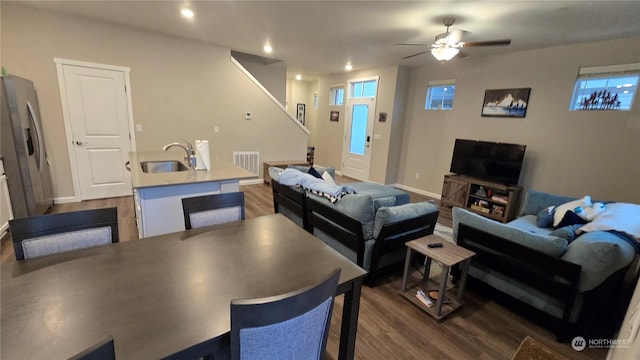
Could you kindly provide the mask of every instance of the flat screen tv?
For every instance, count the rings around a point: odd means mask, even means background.
[[[516,185],[518,184],[526,147],[526,145],[513,144],[460,139],[456,139],[453,154],[450,171],[456,174],[472,177],[489,181],[503,183],[509,185]]]

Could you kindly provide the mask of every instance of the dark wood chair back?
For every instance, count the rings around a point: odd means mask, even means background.
[[[102,234],[109,237],[111,243],[119,242],[117,207],[41,215],[25,218],[14,219],[9,221],[9,226],[17,261],[21,260],[73,250],[107,244],[109,239],[102,239]],[[40,245],[38,250],[31,250],[37,242],[45,246]],[[101,231],[103,227],[107,229],[98,237],[95,231]]]
[[[73,356],[68,360],[116,360],[115,353],[114,341],[113,337],[109,336],[96,344]]]
[[[323,359],[325,351],[329,330],[334,297],[336,293],[341,270],[337,267],[326,277],[319,282],[304,288],[280,295],[256,299],[231,300],[231,360],[239,360],[241,348],[245,358],[252,358],[251,354],[259,354],[261,358],[286,359],[302,358],[309,359]]]
[[[234,221],[245,220],[245,204],[243,192],[233,192],[231,193],[224,193],[187,198],[183,198],[182,202],[185,225],[185,229],[190,229],[205,226],[219,224]]]

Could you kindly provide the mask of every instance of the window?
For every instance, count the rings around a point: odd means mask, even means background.
[[[377,80],[370,80],[366,81],[362,81],[350,82],[350,98],[372,98],[376,96]]]
[[[455,91],[455,80],[442,80],[438,81],[430,81],[428,85],[425,103],[425,110],[451,110],[453,106],[453,102]]]
[[[340,85],[341,86],[332,86],[330,89],[330,106],[340,106],[344,104],[344,86]]]
[[[626,111],[631,110],[635,94],[637,90],[640,73],[640,63],[634,64],[596,67],[581,67],[576,82],[575,82],[572,99],[569,108],[570,111],[585,110],[621,110]]]

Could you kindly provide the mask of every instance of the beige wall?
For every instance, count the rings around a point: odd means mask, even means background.
[[[408,89],[410,69],[405,67],[401,67],[398,69],[393,110],[391,117],[393,120],[390,131],[389,139],[389,148],[386,175],[386,184],[394,184],[398,182],[398,177],[402,151],[402,145],[406,115],[406,106],[408,95]]]
[[[524,187],[572,196],[590,195],[596,199],[619,200],[640,202],[640,189],[637,184],[640,177],[640,101],[636,95],[633,111],[567,111],[579,67],[632,63],[640,61],[640,37],[619,40],[534,50],[494,56],[478,57],[471,56],[446,63],[425,66],[412,69],[400,171],[398,182],[436,195],[441,192],[443,175],[448,173],[454,140],[464,138],[526,144],[527,148],[521,183]],[[517,88],[531,87],[531,93],[526,117],[522,119],[494,118],[482,118],[480,114],[485,89]],[[450,111],[425,111],[424,106],[427,81],[457,78],[454,109]],[[421,179],[415,179],[415,172],[421,172]]]
[[[245,59],[237,58],[238,62],[256,78],[270,93],[284,105],[286,96],[286,64],[280,62],[272,64],[266,65],[259,63],[249,61]]]
[[[288,159],[305,159],[308,135],[282,110],[230,62],[230,50],[200,42],[167,36],[131,28],[65,15],[39,11],[29,7],[1,2],[1,65],[10,73],[31,79],[35,83],[39,98],[47,147],[52,166],[55,198],[73,197],[70,171],[54,57],[82,61],[130,67],[131,71],[131,91],[135,124],[141,124],[144,130],[135,134],[138,151],[160,149],[164,144],[181,139],[210,139],[214,157],[230,161],[234,150],[245,151],[261,151],[261,160]],[[245,111],[253,112],[253,120],[244,120]],[[214,126],[219,127],[221,133],[213,134]]]

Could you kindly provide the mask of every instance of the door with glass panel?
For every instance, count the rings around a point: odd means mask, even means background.
[[[344,135],[342,170],[343,175],[363,181],[368,180],[369,174],[371,150],[375,109],[376,105],[377,79],[350,81],[346,107],[345,136]]]

